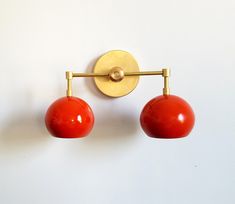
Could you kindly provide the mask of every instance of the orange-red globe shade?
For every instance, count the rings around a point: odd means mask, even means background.
[[[93,127],[94,121],[94,116],[92,110],[88,104],[80,98],[74,97],[62,97],[51,104],[46,113],[45,120],[46,126],[51,135],[61,138],[79,138],[84,137],[89,134]]]
[[[168,139],[175,138],[179,138],[187,136],[191,131],[194,125],[195,117],[192,109],[188,103],[180,97],[172,95],[166,96],[163,95],[156,97],[149,101],[144,107],[141,113],[140,118],[140,122],[143,129],[146,134],[151,137],[158,138],[163,138]]]

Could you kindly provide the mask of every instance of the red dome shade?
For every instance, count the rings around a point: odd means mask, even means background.
[[[45,118],[45,123],[47,128],[51,135],[61,138],[79,138],[84,137],[89,134],[93,127],[94,123],[94,116],[92,110],[88,104],[80,98],[74,97],[62,97],[51,104],[47,111]]]
[[[156,97],[149,101],[144,107],[141,113],[140,118],[140,122],[143,129],[146,134],[151,137],[158,138],[163,138],[168,139],[179,138],[187,136],[191,131],[194,125],[195,119],[194,113],[192,109],[188,103],[180,97],[173,95],[162,95],[157,97]]]

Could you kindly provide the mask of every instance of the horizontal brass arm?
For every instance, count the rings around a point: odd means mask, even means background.
[[[69,71],[66,72],[67,86],[67,96],[72,96],[72,81],[73,77],[109,77],[111,81],[117,82],[121,81],[125,76],[145,76],[156,75],[160,75],[164,77],[164,82],[163,95],[169,95],[170,93],[169,86],[169,82],[170,70],[168,69],[163,69],[160,71],[150,71],[130,72],[124,72],[122,68],[118,67],[115,67],[111,69],[109,73],[77,73]]]
[[[108,74],[102,73],[72,73],[73,77],[106,77],[110,74],[106,73]]]
[[[141,71],[139,72],[124,72],[124,76],[139,76],[154,75],[163,75],[163,71]],[[110,73],[72,73],[73,77],[109,77],[110,75]]]

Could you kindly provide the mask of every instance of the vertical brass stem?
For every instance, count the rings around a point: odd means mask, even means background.
[[[164,77],[164,82],[163,95],[170,95],[169,81],[170,71],[169,69],[162,69],[162,74],[163,72],[162,76]]]
[[[72,96],[72,85],[73,73],[71,71],[67,71],[66,73],[67,85],[67,89],[66,94],[68,97]]]

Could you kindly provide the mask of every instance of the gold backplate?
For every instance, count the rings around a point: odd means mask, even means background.
[[[133,56],[129,53],[125,51],[119,50],[113,50],[106,53],[99,58],[95,64],[93,72],[96,73],[109,73],[110,71],[113,67],[118,67],[122,68],[124,72],[137,72],[139,71],[139,67],[136,61]],[[134,90],[137,85],[139,81],[139,76],[125,76],[121,81],[117,82],[112,81],[109,77],[95,77],[94,80],[97,87],[102,93],[110,97],[119,97],[124,96],[128,94]]]

